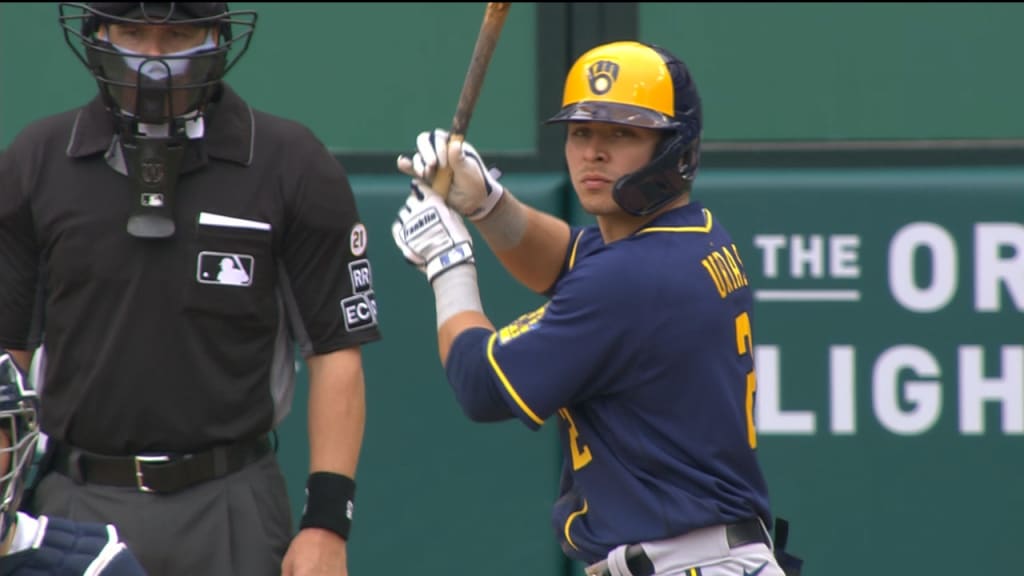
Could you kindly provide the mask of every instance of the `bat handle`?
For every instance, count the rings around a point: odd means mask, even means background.
[[[448,161],[444,167],[438,169],[433,180],[432,185],[433,190],[444,199],[447,200],[448,193],[453,179],[453,171],[450,163],[450,159],[446,159]],[[455,141],[460,143],[464,141],[465,135],[458,133],[452,133],[449,137],[448,144],[449,148]]]

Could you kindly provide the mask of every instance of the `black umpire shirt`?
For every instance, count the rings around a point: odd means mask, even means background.
[[[41,417],[42,429],[53,439],[107,455],[157,451],[187,452],[268,432],[289,409],[293,392],[296,348],[303,354],[322,354],[380,339],[366,236],[345,171],[311,131],[297,123],[253,110],[227,84],[205,122],[205,138],[190,141],[174,198],[176,233],[169,239],[139,239],[128,234],[125,223],[141,198],[126,175],[112,167],[113,121],[98,97],[82,108],[45,118],[26,127],[0,157],[0,346],[30,350],[40,343],[36,334],[42,320],[45,363]],[[45,307],[36,306],[37,294],[45,294]]]

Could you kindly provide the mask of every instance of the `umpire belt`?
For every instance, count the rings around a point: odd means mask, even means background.
[[[730,549],[756,543],[763,543],[771,548],[771,543],[768,535],[758,517],[714,528],[724,529],[726,540]],[[626,546],[625,555],[626,566],[632,576],[651,576],[656,573],[654,564],[640,543]],[[607,559],[586,567],[586,576],[612,576]],[[678,541],[680,547],[686,547],[689,534],[668,541]]]
[[[265,434],[257,439],[241,441],[233,444],[218,446],[202,452],[186,454],[147,454],[131,456],[111,456],[95,454],[61,443],[56,443],[53,456],[53,469],[70,478],[77,484],[89,483],[109,486],[134,487],[144,493],[171,493],[233,473],[256,461],[271,452],[271,442]]]

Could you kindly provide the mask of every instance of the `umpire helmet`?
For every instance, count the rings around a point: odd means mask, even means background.
[[[9,531],[14,524],[34,458],[39,434],[37,414],[39,405],[36,392],[29,385],[27,380],[8,353],[0,349],[0,429],[7,439],[0,439],[0,446],[6,446],[0,450],[0,492],[2,496],[0,503],[0,541],[6,541]]]
[[[59,19],[67,44],[95,78],[107,106],[118,119],[135,119],[144,123],[165,124],[177,117],[202,112],[215,93],[218,84],[246,51],[255,27],[256,15],[254,11],[229,11],[227,3],[80,3],[60,2]],[[140,25],[188,25],[217,29],[217,35],[209,33],[205,43],[195,48],[171,54],[153,55],[137,53],[116,45],[97,34],[104,24]]]
[[[685,64],[667,50],[654,45],[631,41],[618,41],[598,46],[586,52],[575,61],[565,81],[561,110],[546,122],[600,122],[620,124],[663,131],[665,135],[657,147],[650,163],[635,172],[624,176],[615,183],[613,196],[618,205],[628,213],[639,216],[651,214],[690,189],[699,165],[702,124],[701,104],[695,82]]]

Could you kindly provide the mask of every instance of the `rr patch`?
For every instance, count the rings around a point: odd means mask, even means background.
[[[351,285],[354,293],[362,293],[372,290],[372,275],[370,263],[367,259],[361,259],[349,263]]]

